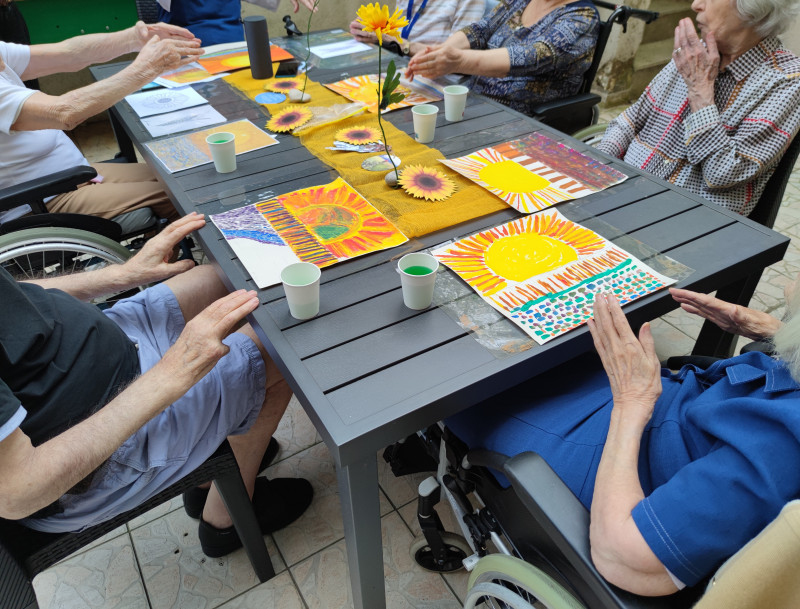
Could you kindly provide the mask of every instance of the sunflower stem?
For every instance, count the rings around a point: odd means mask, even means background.
[[[382,77],[382,56],[381,52],[382,46],[378,44],[379,62],[378,85],[377,93],[378,95],[378,103],[377,114],[378,122],[383,138],[383,142],[387,156],[393,168],[397,180],[399,185],[399,174],[396,166],[393,160],[388,144],[381,118],[382,112],[381,108],[383,99],[382,94],[381,75]]]
[[[301,94],[301,103],[304,97],[308,78],[307,77],[307,73],[309,68],[308,63],[311,54],[310,47],[310,27],[313,14],[318,5],[319,0],[315,0],[311,10],[310,11],[306,29],[307,54],[304,63],[305,63],[303,88]]]

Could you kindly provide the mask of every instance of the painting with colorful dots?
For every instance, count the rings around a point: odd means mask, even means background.
[[[544,209],[560,202],[585,196],[593,192],[571,178],[553,170],[539,162],[524,165],[516,159],[511,159],[491,148],[486,148],[471,154],[451,160],[442,159],[441,162],[491,192],[522,213],[529,213]]]
[[[344,180],[337,178],[333,183],[299,190],[245,207],[210,216],[258,286],[262,288],[279,283],[281,269],[292,262],[299,261],[310,262],[322,268],[347,259],[396,246],[408,241],[405,236]]]
[[[511,320],[535,340],[542,344],[584,323],[592,317],[592,306],[596,293],[612,293],[624,304],[671,284],[675,281],[657,272],[593,231],[569,220],[553,209],[538,212],[464,238],[433,251],[438,260],[449,267],[473,288],[484,300]]]

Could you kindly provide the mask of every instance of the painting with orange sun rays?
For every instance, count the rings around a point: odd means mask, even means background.
[[[325,84],[326,87],[352,101],[366,103],[368,112],[377,113],[378,109],[377,74],[352,77],[335,83]],[[396,92],[404,94],[405,98],[400,102],[388,106],[384,113],[392,110],[415,105],[429,103],[443,99],[435,95],[435,89],[415,86],[413,82],[401,81],[400,85],[396,88]]]
[[[210,75],[236,70],[250,66],[250,61],[247,49],[233,49],[221,51],[200,57],[197,61]],[[272,62],[276,62],[293,59],[292,55],[283,49],[274,45],[270,45],[270,54]]]
[[[322,268],[361,255],[397,246],[407,241],[405,236],[344,180],[340,178],[328,184],[299,190],[248,206],[214,215],[211,218],[258,286],[262,288],[279,283],[281,269],[292,262],[301,261],[313,263]]]
[[[432,252],[440,262],[448,266],[474,289],[486,302],[507,317],[535,340],[542,344],[584,323],[591,318],[593,298],[599,293],[612,293],[624,304],[675,282],[660,274],[593,231],[569,220],[555,210],[545,210],[475,234],[439,248]]]
[[[526,166],[501,154],[492,148],[486,148],[471,154],[451,160],[440,159],[441,162],[488,190],[522,213],[529,213],[549,207],[560,202],[591,194],[591,190],[576,184],[571,178],[553,171],[541,163]]]

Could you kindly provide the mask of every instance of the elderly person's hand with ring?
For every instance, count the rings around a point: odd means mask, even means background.
[[[673,53],[673,60],[688,89],[689,104],[693,112],[714,103],[714,82],[719,72],[720,58],[713,32],[709,31],[704,44],[696,33],[691,19],[683,18],[675,29],[674,39],[675,49]]]

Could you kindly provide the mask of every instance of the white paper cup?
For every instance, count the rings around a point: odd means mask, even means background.
[[[469,90],[467,87],[460,85],[451,85],[443,88],[444,95],[445,115],[446,120],[452,122],[461,121],[463,118],[467,97]]]
[[[280,272],[290,312],[294,318],[303,320],[312,318],[318,314],[320,305],[319,291],[321,272],[316,265],[304,262],[289,264]]]
[[[430,104],[420,104],[412,107],[413,123],[416,141],[423,143],[429,143],[433,141],[434,137],[438,107]]]
[[[404,304],[409,308],[417,310],[428,308],[432,302],[437,272],[439,264],[437,259],[433,256],[425,253],[412,253],[404,256],[399,260],[397,270],[401,277],[401,282]],[[422,269],[427,269],[427,273],[420,274]]]
[[[207,136],[206,141],[209,147],[214,164],[217,172],[222,173],[234,172],[236,168],[235,135],[227,132],[218,132]]]

